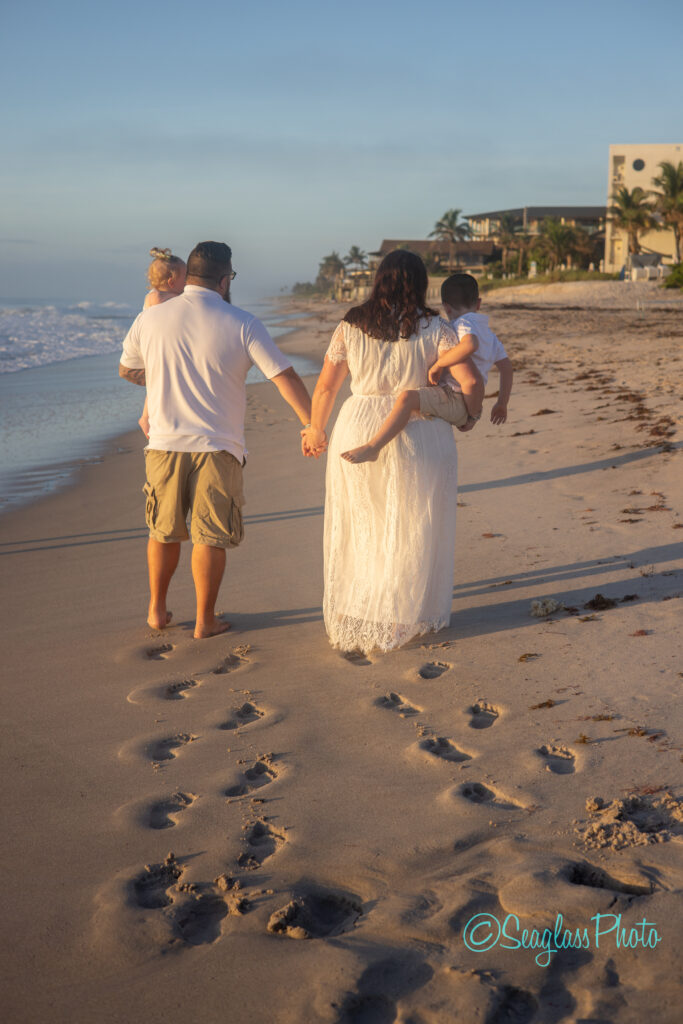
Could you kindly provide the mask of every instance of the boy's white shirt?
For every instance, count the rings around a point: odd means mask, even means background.
[[[486,384],[491,367],[501,359],[507,358],[507,354],[501,342],[489,326],[487,315],[477,312],[469,312],[451,321],[451,325],[460,340],[469,334],[474,335],[478,342],[478,347],[471,357]],[[461,391],[460,385],[449,373],[443,375],[441,383],[452,388],[457,391]]]

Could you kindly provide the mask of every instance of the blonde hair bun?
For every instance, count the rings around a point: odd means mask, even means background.
[[[172,252],[170,248],[166,248],[162,249],[157,247],[152,247],[150,250],[150,256],[156,259],[169,260],[172,258]]]

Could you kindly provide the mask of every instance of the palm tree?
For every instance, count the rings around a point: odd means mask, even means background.
[[[325,257],[320,261],[316,284],[323,289],[332,287],[335,283],[338,276],[344,269],[344,264],[338,252],[334,251]]]
[[[502,250],[502,269],[504,274],[507,273],[507,262],[509,251],[516,248],[515,243],[518,225],[517,221],[513,214],[509,213],[504,213],[500,218],[498,224],[498,243]]]
[[[367,254],[358,247],[359,246],[353,245],[350,249],[346,257],[344,257],[343,262],[346,266],[356,266],[360,269],[363,269],[367,264]]]
[[[654,199],[655,211],[660,214],[663,222],[672,228],[674,237],[674,263],[681,263],[681,236],[683,232],[683,161],[676,166],[669,162],[661,162],[659,166],[661,173],[651,181],[658,189],[650,191]]]
[[[548,266],[550,271],[554,270],[556,266],[562,263],[573,254],[576,248],[576,231],[570,226],[562,223],[556,218],[546,218],[541,225],[541,232],[538,240],[538,244],[541,251],[548,259]]]
[[[456,242],[466,240],[470,234],[470,229],[468,224],[459,221],[459,217],[461,213],[461,209],[449,209],[436,223],[433,230],[429,233],[428,237],[434,237],[440,240],[448,242],[449,250],[449,273],[452,268],[454,246]]]
[[[524,258],[531,248],[536,240],[533,236],[526,232],[520,231],[516,231],[514,239],[514,250],[518,253],[517,270],[517,276],[521,278]]]
[[[637,186],[630,192],[626,187],[622,186],[611,197],[613,205],[609,207],[607,213],[614,226],[627,232],[629,254],[638,254],[641,250],[639,235],[653,227],[653,206],[646,193],[643,189]]]

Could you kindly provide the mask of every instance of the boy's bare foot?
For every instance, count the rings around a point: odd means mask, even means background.
[[[168,611],[158,612],[149,611],[147,623],[150,627],[157,630],[163,629],[169,625],[172,619],[172,612]]]
[[[204,639],[227,632],[232,628],[232,624],[215,617],[213,621],[214,622],[200,625],[198,622],[195,627],[194,636],[195,639]]]
[[[463,426],[456,428],[463,432],[467,432],[472,430],[477,424],[478,420],[470,416],[467,420]]]
[[[370,445],[366,444],[342,453],[341,457],[347,461],[353,463],[360,463],[377,460],[379,454],[379,450]]]

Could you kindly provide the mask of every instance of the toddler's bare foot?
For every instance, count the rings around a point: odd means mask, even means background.
[[[470,416],[463,426],[457,428],[462,432],[467,432],[472,430],[477,424],[478,420]]]
[[[213,622],[207,623],[196,623],[194,634],[194,639],[203,639],[224,633],[230,630],[232,626],[231,623],[224,621],[219,618],[214,617]]]
[[[379,454],[379,449],[375,449],[372,445],[366,444],[342,453],[341,457],[347,461],[353,463],[361,463],[369,461],[376,461]]]
[[[156,611],[150,607],[147,623],[152,628],[158,630],[163,629],[169,625],[172,619],[172,612],[164,610]]]

